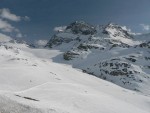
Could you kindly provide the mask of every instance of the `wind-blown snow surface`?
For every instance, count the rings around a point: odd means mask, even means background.
[[[1,44],[0,49],[0,113],[134,113],[150,113],[150,100],[149,95],[147,95],[125,89],[109,82],[100,79],[89,75],[84,73],[79,70],[71,68],[69,65],[54,63],[52,59],[62,53],[56,50],[36,49],[27,48],[29,47],[26,44],[8,43],[9,42]]]

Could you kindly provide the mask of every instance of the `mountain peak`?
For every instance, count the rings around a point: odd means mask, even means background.
[[[125,38],[132,39],[133,38],[130,34],[128,30],[123,28],[123,27],[117,24],[113,23],[111,23],[107,24],[104,28],[103,32],[104,34],[108,34],[112,37],[119,38]]]
[[[66,27],[66,30],[70,29],[68,30],[70,30],[75,34],[79,34],[88,35],[92,35],[96,33],[96,31],[95,27],[83,21],[76,21],[70,24],[70,25]]]

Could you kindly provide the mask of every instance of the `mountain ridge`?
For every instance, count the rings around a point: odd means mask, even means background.
[[[94,26],[81,21],[81,22],[76,21],[65,27],[67,28],[60,31],[62,32],[57,32],[50,40],[46,46],[52,48],[50,49],[55,49],[59,50],[63,52],[63,56],[62,57],[67,61],[61,61],[64,63],[68,63],[74,67],[77,68],[82,69],[84,73],[85,72],[106,80],[110,81],[118,85],[128,89],[135,90],[143,92],[141,88],[148,84],[148,81],[150,81],[150,75],[149,77],[150,72],[148,63],[150,54],[149,51],[149,41],[145,40],[146,41],[140,40],[138,39],[136,35],[135,35],[125,28],[122,27],[117,24],[111,23],[108,24],[104,26]],[[150,92],[146,93],[150,94]]]

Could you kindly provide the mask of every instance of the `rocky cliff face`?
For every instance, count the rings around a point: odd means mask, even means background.
[[[77,22],[72,23],[66,27],[63,31],[59,32],[56,33],[50,40],[46,46],[54,49],[58,49],[64,52],[63,57],[66,62],[72,65],[77,68],[82,69],[84,73],[85,72],[98,77],[112,82],[123,87],[134,90],[140,90],[139,86],[140,87],[143,87],[143,85],[147,85],[150,80],[150,57],[149,59],[150,53],[150,42],[145,40],[144,41],[136,39],[136,36],[132,35],[127,29],[116,24],[110,23],[104,26],[93,26],[84,22],[79,22],[75,21]]]

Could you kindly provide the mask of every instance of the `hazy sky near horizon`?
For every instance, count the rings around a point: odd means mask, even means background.
[[[9,17],[14,16],[2,15],[0,16],[0,20],[4,21],[8,23],[12,26],[18,30],[15,30],[16,34],[21,37],[18,33],[21,33],[23,38],[27,41],[32,41],[40,39],[44,39],[48,40],[53,33],[53,28],[56,26],[67,25],[72,22],[76,20],[83,20],[87,22],[95,25],[98,24],[106,24],[111,21],[118,24],[127,26],[129,28],[134,32],[150,32],[150,12],[149,14],[150,8],[150,0],[0,0],[0,11],[5,8],[9,12],[17,16],[18,14],[18,17],[19,21],[14,19],[18,19],[14,17],[13,19],[8,18]],[[6,34],[13,35],[13,33],[11,32],[6,32]],[[3,16],[7,16],[7,18],[6,17]]]

